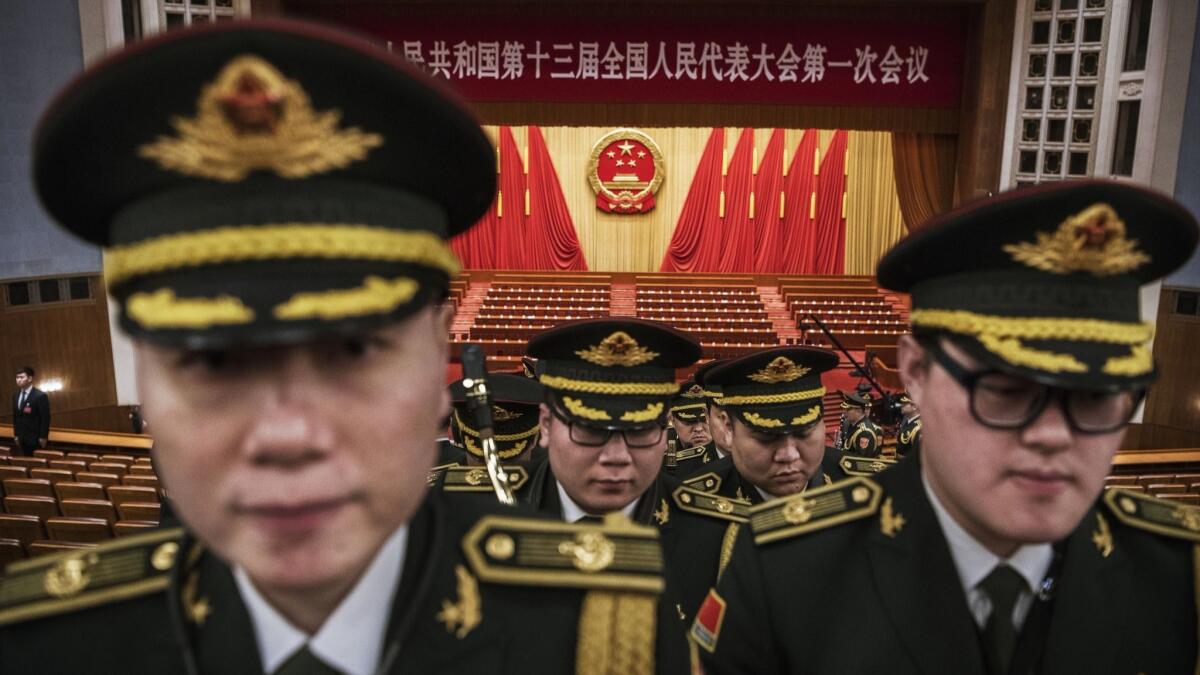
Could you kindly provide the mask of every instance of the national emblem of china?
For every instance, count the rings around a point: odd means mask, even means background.
[[[633,129],[617,129],[605,135],[596,143],[591,152],[588,173],[589,181],[596,195],[597,208],[607,212],[621,214],[644,213],[654,208],[655,194],[661,185],[665,174],[662,154],[656,143],[648,135]]]

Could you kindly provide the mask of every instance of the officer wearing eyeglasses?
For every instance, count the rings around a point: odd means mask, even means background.
[[[548,452],[548,460],[534,469],[527,500],[537,509],[573,522],[619,511],[640,524],[664,524],[669,517],[666,504],[670,494],[659,475],[666,444],[666,418],[671,398],[679,389],[674,370],[693,364],[701,354],[700,346],[687,335],[657,322],[632,319],[598,319],[567,322],[540,334],[529,342],[528,354],[538,359],[545,399],[540,412],[541,444]]]
[[[942,215],[897,245],[878,265],[880,285],[912,295],[912,335],[899,340],[897,362],[905,387],[922,412],[922,447],[907,459],[871,478],[858,477],[753,508],[726,572],[699,610],[690,635],[704,649],[707,673],[988,673],[1195,673],[1197,657],[1196,545],[1200,540],[1200,511],[1137,493],[1102,489],[1126,425],[1155,375],[1149,348],[1153,326],[1139,321],[1138,288],[1177,269],[1194,251],[1199,233],[1193,215],[1166,196],[1116,182],[1084,181],[1016,191]]]

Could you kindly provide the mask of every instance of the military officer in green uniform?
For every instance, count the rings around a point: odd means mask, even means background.
[[[860,457],[876,457],[882,452],[883,431],[870,417],[872,402],[868,394],[841,392],[846,424],[841,440],[840,451],[844,454]]]
[[[667,504],[673,484],[661,474],[662,458],[666,446],[665,427],[671,398],[679,389],[674,370],[693,364],[700,355],[700,346],[687,335],[656,321],[612,318],[565,322],[534,337],[528,345],[529,356],[537,358],[541,381],[546,393],[540,412],[541,442],[549,458],[532,469],[533,476],[526,492],[528,503],[538,510],[571,522],[620,511],[639,524],[663,524],[669,516]]]
[[[443,383],[452,310],[441,302],[458,264],[444,240],[472,225],[493,201],[495,152],[474,120],[439,87],[385,51],[356,38],[305,23],[249,21],[171,33],[139,43],[95,66],[62,91],[41,120],[33,150],[36,189],[50,215],[80,237],[106,248],[105,276],[123,328],[134,339],[140,397],[155,422],[155,463],[186,529],[154,531],[66,554],[15,563],[0,580],[0,673],[481,673],[674,671],[686,669],[686,645],[671,627],[656,631],[663,578],[657,531],[621,520],[579,526],[522,516],[494,505],[452,504],[425,486],[440,422],[451,410]]]
[[[534,459],[538,430],[538,408],[542,399],[542,388],[536,380],[508,373],[496,373],[488,376],[487,380],[492,406],[493,437],[498,455],[510,473],[511,488],[519,490],[527,482],[528,474],[523,464],[531,463]],[[480,442],[480,434],[466,404],[466,392],[461,379],[451,383],[449,388],[452,405],[449,427],[451,437],[440,452],[438,462],[431,471],[430,479],[433,484],[446,483],[450,488],[494,494],[490,482],[479,480],[479,467],[485,463]],[[447,444],[453,450],[448,452],[444,449]]]
[[[920,445],[921,420],[919,411],[907,392],[902,392],[897,399],[901,406],[902,419],[897,430],[896,444],[896,453],[900,458],[919,451]]]
[[[832,483],[825,467],[822,373],[838,365],[837,354],[821,348],[787,347],[764,350],[726,362],[704,375],[705,384],[722,388],[722,415],[730,456],[715,463],[719,487],[714,491],[694,479],[672,492],[673,530],[664,541],[673,579],[678,587],[683,614],[691,617],[729,560],[738,529],[746,522],[750,505]]]
[[[1079,181],[1018,190],[943,214],[899,243],[878,264],[878,280],[887,289],[912,294],[912,334],[898,343],[898,367],[906,388],[923,412],[922,451],[872,478],[860,477],[753,508],[725,573],[703,604],[691,629],[710,673],[869,673],[922,674],[1192,673],[1197,667],[1196,545],[1200,542],[1200,510],[1138,493],[1102,489],[1125,428],[1156,373],[1149,349],[1154,325],[1139,321],[1139,288],[1179,267],[1194,252],[1199,232],[1194,216],[1168,197],[1119,182]]]
[[[679,444],[674,456],[675,467],[670,472],[677,476],[686,475],[699,470],[705,465],[718,458],[708,426],[705,397],[701,386],[693,379],[689,379],[680,384],[680,391],[672,400],[668,419]]]

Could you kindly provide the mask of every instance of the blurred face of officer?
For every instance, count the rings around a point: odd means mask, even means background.
[[[33,378],[25,373],[21,372],[16,374],[15,379],[16,385],[18,389],[23,389],[32,384]]]
[[[609,432],[577,422],[566,422],[562,416],[551,411],[549,404],[542,403],[540,421],[542,431],[539,443],[548,450],[548,458],[555,478],[575,503],[588,513],[597,515],[620,510],[637,500],[650,486],[658,475],[666,447],[666,435],[662,426],[657,424],[635,430]]]
[[[728,433],[726,417],[722,411],[717,407],[710,404],[706,406],[707,429],[710,437],[717,446],[724,452],[728,447],[728,442],[727,437]]]
[[[137,343],[138,382],[146,415],[155,421],[155,462],[181,515],[195,533],[227,561],[241,565],[264,593],[314,594],[347,592],[387,538],[414,515],[425,493],[425,477],[434,460],[438,424],[449,412],[449,397],[444,385],[449,311],[428,307],[400,322],[359,337],[283,347],[196,352]]]
[[[669,419],[684,447],[690,447],[707,444],[711,439],[708,427],[703,414],[698,415],[696,419],[690,421],[681,419],[672,414]]]
[[[812,476],[819,472],[824,454],[824,424],[822,420],[794,432],[783,434],[763,431],[750,427],[722,411],[723,423],[730,431],[726,436],[729,441],[729,449],[735,466],[741,476],[771,495],[778,497],[799,493],[804,490]]]
[[[911,395],[922,412],[922,470],[924,478],[952,517],[990,551],[1005,558],[1022,544],[1060,541],[1077,526],[1100,492],[1124,432],[1123,428],[1103,434],[1083,434],[1072,429],[1065,417],[1061,398],[1052,399],[1034,420],[1020,429],[997,429],[983,425],[972,413],[969,392],[946,372],[916,340],[906,335],[899,343],[898,356],[900,373]],[[940,342],[945,354],[971,373],[986,369],[947,339]],[[1032,383],[1022,378],[1003,376],[1002,386],[1018,392]]]
[[[863,419],[866,415],[866,409],[855,407],[851,407],[846,410],[846,418],[851,424],[856,423]]]
[[[917,408],[912,402],[906,402],[902,404],[900,409],[902,414],[907,417],[913,415],[917,412]]]

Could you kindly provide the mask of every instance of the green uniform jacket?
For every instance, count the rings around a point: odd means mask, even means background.
[[[884,436],[883,430],[868,417],[865,417],[856,424],[849,427],[843,436],[841,453],[864,457],[876,457],[881,453],[883,444]]]
[[[741,530],[730,566],[700,612],[710,631],[693,624],[692,635],[709,641],[702,653],[707,675],[780,673],[972,675],[985,673],[980,638],[948,547],[921,482],[919,454],[871,478],[854,478],[824,489],[840,493],[846,508],[812,516],[822,506],[812,503],[768,514],[752,512],[754,527]],[[1193,673],[1197,657],[1197,620],[1192,555],[1197,531],[1189,542],[1178,524],[1168,537],[1125,522],[1107,503],[1097,503],[1073,533],[1055,547],[1061,554],[1053,566],[1054,588],[1049,600],[1033,602],[1015,657],[1011,674]],[[1168,505],[1182,515],[1190,512],[1195,530],[1200,530],[1200,516],[1195,509]],[[1101,500],[1120,498],[1125,509],[1136,510],[1139,502],[1115,492]]]
[[[669,500],[671,509],[670,535],[664,534],[665,559],[670,567],[670,574],[679,595],[681,612],[690,621],[706,595],[728,563],[738,531],[747,520],[749,506],[762,503],[764,499],[759,491],[737,471],[730,456],[709,465],[710,469],[685,480],[684,487],[724,499],[724,504],[694,493],[686,497],[677,489]],[[808,489],[818,488],[839,479],[842,475],[835,462],[836,454],[828,450],[821,470],[810,479]],[[830,471],[839,471],[835,476]]]
[[[903,420],[899,426],[896,439],[897,443],[896,448],[897,455],[902,457],[919,451],[920,446],[921,424],[920,414],[908,419]]]
[[[253,627],[228,565],[178,530],[139,535],[158,539],[140,547],[141,555],[131,558],[142,581],[162,586],[121,600],[113,591],[95,604],[28,616],[37,602],[0,605],[0,673],[53,673],[258,675],[262,670]],[[433,490],[409,525],[406,556],[387,631],[379,673],[451,673],[568,674],[574,672],[581,611],[588,591],[568,584],[556,587],[544,582],[546,572],[534,569],[524,579],[490,582],[465,555],[465,534],[479,523],[499,521],[482,517],[489,513],[511,519],[518,511],[467,500],[449,501]],[[652,597],[625,619],[653,627],[658,604]],[[0,584],[0,602],[25,586],[12,569]],[[106,552],[92,570],[98,587],[101,574],[115,573],[117,557]],[[60,593],[80,578],[59,572],[54,583]],[[661,660],[656,672],[687,672]],[[162,558],[164,544],[175,547],[173,563]],[[552,521],[525,516],[520,522],[543,526]],[[40,587],[46,572],[25,579]],[[603,640],[600,649],[610,651],[615,643]],[[113,588],[133,590],[134,581]],[[76,600],[86,598],[91,590],[74,596]]]

